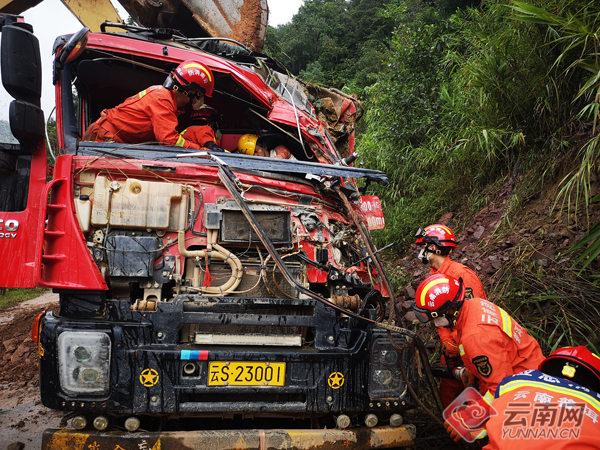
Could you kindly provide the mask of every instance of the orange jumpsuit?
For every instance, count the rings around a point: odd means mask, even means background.
[[[175,92],[167,89],[162,86],[153,86],[129,98],[119,105],[109,110],[86,130],[83,140],[87,140],[100,142],[109,141],[121,143],[158,143],[172,146],[195,149],[200,149],[198,145],[186,141],[176,130],[179,112],[177,108]]]
[[[475,272],[466,266],[452,260],[447,256],[438,270],[431,268],[431,274],[442,274],[451,276],[457,279],[462,278],[465,289],[465,299],[476,298],[480,298],[487,299],[481,282]],[[440,396],[444,407],[447,407],[458,394],[465,388],[462,381],[442,378],[440,381]],[[438,327],[437,331],[448,359],[458,361],[459,352],[458,345],[451,337],[452,332],[449,328]],[[441,365],[446,366],[446,360],[443,356],[441,359]]]
[[[485,424],[490,442],[483,450],[553,450],[576,449],[600,449],[600,394],[563,378],[553,377],[536,370],[528,370],[521,373],[507,377],[498,385],[495,398],[491,405],[497,415],[493,415]]]
[[[461,358],[467,370],[479,380],[479,389],[481,394],[493,395],[498,384],[507,376],[530,369],[536,369],[544,358],[538,342],[528,334],[526,330],[513,319],[502,309],[487,300],[476,298],[465,301],[461,310],[460,316],[454,328],[453,335],[458,343]]]
[[[185,129],[181,134],[181,135],[185,140],[196,144],[201,147],[204,147],[207,142],[212,142],[216,143],[215,134],[213,129],[208,125],[194,125]]]

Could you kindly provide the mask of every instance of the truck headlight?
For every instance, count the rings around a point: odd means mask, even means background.
[[[370,397],[374,399],[399,398],[404,394],[405,386],[399,366],[398,354],[391,344],[386,336],[376,337],[373,343],[371,353],[371,361],[368,392]]]
[[[110,360],[111,342],[108,334],[101,332],[62,332],[58,338],[58,351],[60,382],[62,390],[69,395],[84,395],[105,396],[109,393],[110,369]]]

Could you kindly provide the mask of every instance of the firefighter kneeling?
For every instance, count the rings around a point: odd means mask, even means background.
[[[502,309],[490,302],[481,298],[465,299],[465,288],[462,281],[446,275],[436,274],[425,279],[418,288],[413,309],[417,318],[424,323],[433,321],[435,326],[449,328],[452,332],[452,339],[458,344],[460,355],[465,367],[456,374],[470,385],[477,379],[481,396],[470,399],[473,405],[462,408],[452,409],[452,417],[448,417],[445,424],[452,437],[457,441],[466,436],[456,429],[456,424],[461,424],[468,429],[485,408],[484,400],[488,405],[493,400],[498,384],[507,376],[538,367],[544,358],[539,345],[521,326]],[[485,438],[485,432],[478,432],[473,438]]]

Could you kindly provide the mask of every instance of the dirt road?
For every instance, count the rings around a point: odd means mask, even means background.
[[[13,443],[12,449],[38,450],[40,448],[42,431],[49,427],[58,427],[64,414],[63,412],[53,411],[41,405],[39,394],[39,372],[37,346],[31,339],[31,325],[35,317],[42,309],[49,310],[58,307],[58,294],[46,293],[40,297],[20,304],[10,310],[0,311],[0,450],[5,450]],[[24,444],[14,446],[15,442]]]

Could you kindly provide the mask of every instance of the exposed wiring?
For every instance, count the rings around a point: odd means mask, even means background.
[[[304,145],[301,133],[301,129],[300,124],[297,108],[294,101],[293,96],[285,84],[280,84],[287,93],[291,101],[293,107],[296,120],[297,127],[299,140],[302,147],[304,150]],[[308,159],[308,154],[307,156]],[[306,150],[305,153],[306,154]]]
[[[250,249],[252,242],[252,229],[250,228],[249,227],[248,245],[247,249],[242,253],[240,255],[236,255],[239,257],[237,258],[240,258],[246,254]]]
[[[379,328],[404,335],[414,341],[422,357],[426,355],[424,345],[414,331],[384,322],[378,322],[374,320],[360,315],[329,301],[310,289],[306,288],[297,281],[290,272],[270,240],[237,190],[237,178],[229,168],[227,164],[214,155],[207,153],[206,157],[210,158],[219,164],[219,178],[227,189],[254,230],[277,267],[285,278],[298,292],[302,293],[326,306],[334,309],[340,313]],[[361,234],[374,263],[381,277],[384,281],[392,302],[390,309],[390,321],[394,319],[396,306],[392,290],[372,247],[374,247],[368,236],[364,235],[366,228],[361,220],[353,210],[344,194],[337,187],[336,189],[347,208],[351,217],[359,227],[359,233]],[[431,368],[425,358],[423,363],[427,377],[432,380]],[[433,393],[441,409],[441,401],[436,390],[432,389]],[[407,385],[412,394],[416,395],[409,383]]]
[[[422,403],[412,386],[406,372],[402,358],[403,350],[412,346],[415,346],[418,353],[425,368],[425,377],[430,386],[431,392],[434,398],[436,405],[442,414],[444,410],[442,401],[432,374],[425,348],[421,340],[415,335],[415,338],[408,341],[406,345],[400,346],[396,344],[391,335],[390,331],[395,331],[393,330],[388,330],[388,338],[398,355],[398,362],[404,382],[413,398],[422,409],[437,423],[443,427],[443,422],[428,408]]]
[[[274,267],[272,272],[273,278],[273,283],[275,287],[276,287],[278,291],[288,298],[293,299],[297,298],[295,297],[294,297],[283,291],[279,285],[276,279],[276,267]],[[297,252],[285,255],[282,256],[282,260],[288,257],[295,256],[299,254],[300,253],[298,250]]]
[[[261,252],[257,245],[257,250],[259,257],[261,261],[261,276],[266,287],[270,295],[275,296],[275,294],[267,280],[267,263],[270,256],[268,255],[266,259],[263,259],[262,253]]]
[[[195,208],[195,213],[194,213],[192,221],[190,225],[190,229],[193,235],[197,236],[206,237],[208,233],[196,231],[194,227],[198,217],[203,200],[203,196],[201,192],[197,189],[190,187],[192,191],[190,196],[192,203],[195,202],[195,193],[197,193],[199,197],[199,202],[197,208]]]
[[[272,121],[258,112],[256,111],[251,108],[249,108],[249,112],[250,111],[261,118],[269,123],[274,126],[281,131],[292,138],[297,142],[302,143],[301,139],[299,142],[298,138],[291,133],[285,130],[280,126],[276,123]]]

